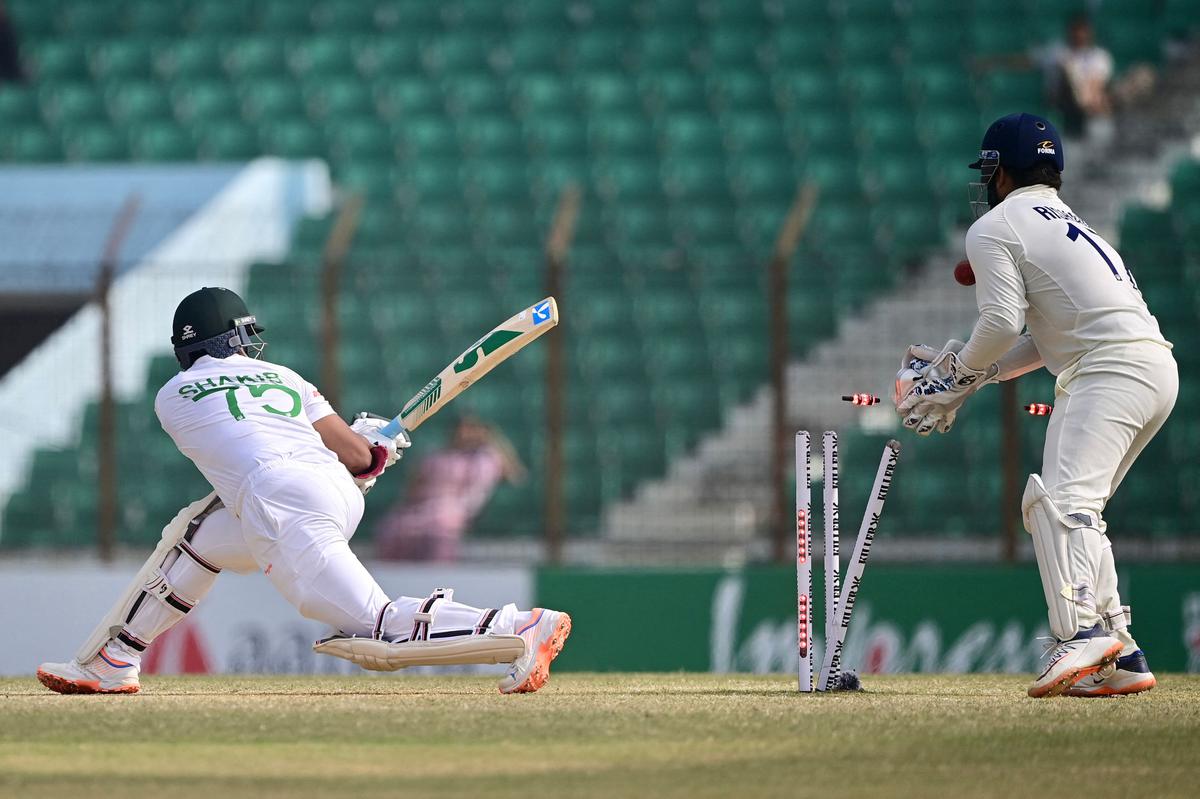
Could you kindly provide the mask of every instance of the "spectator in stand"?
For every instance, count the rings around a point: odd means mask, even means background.
[[[1111,54],[1095,42],[1094,31],[1089,17],[1080,15],[1072,18],[1068,24],[1066,41],[1053,44],[1042,52],[1039,59],[1047,75],[1047,82],[1050,99],[1059,112],[1066,132],[1073,136],[1086,136],[1089,120],[1110,118],[1112,111],[1112,102],[1109,92],[1114,73],[1114,63]]]
[[[1155,68],[1147,64],[1134,64],[1116,78],[1113,56],[1097,42],[1091,20],[1087,15],[1076,15],[1067,24],[1065,38],[1023,53],[980,57],[973,62],[976,70],[985,71],[997,69],[1022,70],[1040,66],[1045,76],[1045,99],[1054,108],[1063,134],[1093,147],[1100,155],[1114,136],[1113,109],[1136,101],[1152,93],[1157,77]]]
[[[486,504],[500,481],[521,482],[526,475],[526,470],[510,443],[499,433],[474,416],[463,416],[457,423],[448,446],[427,456],[420,464],[411,484],[406,498],[388,513],[377,530],[377,553],[380,558],[411,561],[452,561],[457,559],[461,538]]]

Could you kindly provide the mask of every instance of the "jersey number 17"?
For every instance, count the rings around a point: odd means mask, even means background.
[[[1067,237],[1072,241],[1078,241],[1081,236],[1086,242],[1092,246],[1108,266],[1116,280],[1121,281],[1123,280],[1112,260],[1094,238],[1071,222],[1068,222]],[[1126,274],[1129,278],[1129,282],[1135,289],[1139,288],[1128,266],[1124,266]]]

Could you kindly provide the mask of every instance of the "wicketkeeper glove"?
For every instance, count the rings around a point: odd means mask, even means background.
[[[373,487],[377,478],[389,467],[398,461],[403,456],[403,451],[411,446],[411,440],[406,430],[402,430],[394,439],[380,435],[380,431],[391,420],[366,412],[359,412],[351,425],[351,430],[363,436],[371,447],[372,462],[369,468],[363,472],[352,476],[364,495]]]
[[[984,385],[997,379],[998,369],[994,363],[984,370],[975,370],[960,362],[957,354],[964,346],[963,342],[952,340],[934,355],[932,349],[923,345],[915,345],[909,348],[905,357],[906,363],[897,376],[895,401],[904,426],[915,431],[919,435],[926,436],[935,430],[945,433],[952,427],[958,407],[975,391]]]

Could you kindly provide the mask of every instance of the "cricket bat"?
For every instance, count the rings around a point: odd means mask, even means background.
[[[498,365],[557,325],[560,319],[555,298],[547,297],[513,316],[479,339],[443,369],[405,404],[399,414],[380,430],[380,435],[393,438],[403,430],[412,431]]]

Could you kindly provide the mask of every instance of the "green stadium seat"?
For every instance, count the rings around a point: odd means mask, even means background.
[[[161,52],[159,56],[159,70],[174,80],[189,79],[211,79],[224,77],[220,44],[222,40],[215,38],[189,36]]]
[[[202,0],[187,4],[186,26],[193,34],[235,36],[249,29],[251,20],[249,18],[249,4],[235,3],[228,3],[221,0]]]
[[[63,132],[63,149],[70,160],[96,161],[115,161],[128,159],[130,152],[124,137],[114,128],[105,122],[88,122],[65,128]]]
[[[748,158],[733,165],[731,180],[734,192],[743,202],[752,203],[758,201],[787,202],[796,195],[800,183],[787,165],[774,158]]]
[[[589,137],[592,148],[596,151],[614,156],[644,154],[655,146],[655,137],[653,128],[647,119],[638,112],[614,114],[603,114],[589,120]]]
[[[308,34],[312,29],[311,6],[307,3],[298,3],[287,0],[270,0],[263,4],[259,12],[257,22],[260,29],[274,34],[291,36]]]
[[[691,156],[708,158],[719,157],[723,148],[721,132],[710,115],[702,112],[684,112],[661,117],[662,138],[664,145],[664,151],[671,155],[686,158]]]
[[[270,78],[243,83],[238,88],[248,118],[266,122],[276,122],[286,119],[301,119],[305,117],[304,99],[300,89],[293,81],[286,78]]]
[[[641,110],[641,99],[634,82],[623,73],[615,71],[585,73],[578,79],[577,88],[589,108],[595,113],[609,113],[615,111],[637,112]]]
[[[367,33],[376,31],[376,23],[371,4],[349,0],[322,0],[314,9],[312,13],[313,24],[317,30],[347,33]]]
[[[911,115],[907,110],[894,112],[884,109],[875,108],[869,111],[861,112],[856,118],[858,134],[864,143],[863,151],[870,153],[883,153],[900,151],[911,148],[914,142],[919,141],[916,130],[913,125]]]
[[[307,120],[297,119],[286,119],[261,123],[259,127],[260,142],[265,153],[285,158],[318,158],[325,157],[327,153],[326,143],[320,129]]]
[[[401,127],[396,131],[404,143],[410,157],[431,158],[456,158],[460,153],[454,126],[449,120],[442,116],[424,115],[407,118]]]
[[[628,36],[622,30],[602,29],[584,31],[578,34],[568,47],[566,55],[568,61],[577,73],[596,72],[602,70],[615,72],[622,69],[628,43]]]
[[[541,113],[573,110],[575,104],[575,90],[565,78],[553,73],[539,72],[517,76],[513,80],[513,93],[521,110],[527,113]]]
[[[77,41],[68,41],[48,40],[23,49],[28,70],[43,84],[52,81],[68,81],[85,79],[89,73],[84,50]]]
[[[152,76],[154,69],[155,42],[151,40],[122,39],[102,43],[89,54],[92,72],[97,80],[110,81],[144,80]]]
[[[91,38],[103,38],[118,35],[121,31],[121,15],[113,12],[112,8],[100,3],[88,3],[66,3],[61,5],[59,19],[60,33],[65,34],[64,38],[80,39]]]
[[[52,84],[42,89],[41,102],[43,113],[58,125],[67,125],[90,121],[102,121],[107,119],[103,98],[99,92],[91,83],[74,83]]]
[[[697,158],[684,158],[686,159],[663,163],[663,187],[671,198],[710,199],[723,198],[729,196],[729,183],[725,173],[723,160],[719,159],[708,160]]]
[[[528,115],[522,120],[530,151],[536,155],[576,157],[585,155],[587,150],[587,131],[582,120],[573,114],[558,112],[539,115]]]
[[[843,102],[843,94],[830,72],[822,68],[810,67],[795,69],[777,75],[775,79],[776,88],[783,106],[799,114],[814,112],[828,113],[828,109],[839,107]]]
[[[783,125],[777,116],[771,111],[757,112],[747,111],[728,114],[721,119],[726,143],[729,149],[739,155],[751,154],[771,157],[776,162],[789,157],[791,145]]]
[[[40,0],[19,0],[6,3],[7,10],[22,38],[28,40],[43,40],[51,38],[56,32],[56,19],[59,9],[57,4],[47,3]]]
[[[895,59],[897,52],[896,38],[894,29],[888,25],[857,22],[843,26],[837,47],[844,64],[889,64]]]
[[[256,156],[262,151],[258,143],[257,136],[253,128],[241,121],[218,118],[216,122],[209,122],[197,127],[196,136],[199,143],[198,152],[201,159],[217,161],[236,161],[245,160]]]
[[[468,74],[448,79],[445,86],[448,107],[455,116],[485,115],[490,114],[501,115],[507,112],[509,102],[503,87],[499,80],[488,75]]]
[[[920,25],[915,22],[910,25],[903,50],[905,60],[912,66],[935,66],[963,70],[963,47],[959,36],[947,36],[947,30],[955,30],[962,22],[957,16],[949,28],[934,17],[919,17],[914,13],[914,20],[920,19]]]
[[[287,75],[288,69],[287,51],[283,41],[271,35],[256,36],[232,41],[226,48],[225,62],[228,70],[233,77],[238,80],[271,79],[280,79]]]
[[[326,129],[331,144],[330,151],[337,163],[348,164],[367,162],[387,162],[395,157],[395,145],[389,132],[373,117],[347,117],[339,115],[336,122]]]
[[[421,70],[419,44],[415,39],[389,36],[369,39],[367,44],[358,48],[357,63],[359,70],[365,75],[377,79],[385,77],[407,77]]]
[[[108,106],[113,118],[124,125],[153,120],[173,120],[173,109],[167,91],[159,82],[123,82],[110,88],[108,95]]]
[[[805,25],[798,27],[787,27],[777,30],[769,42],[766,61],[775,67],[786,69],[820,67],[828,63],[832,49],[830,31],[824,27],[812,25]]]
[[[598,189],[607,197],[613,197],[626,201],[656,199],[662,196],[662,186],[658,172],[658,162],[652,159],[627,157],[610,161],[598,160],[594,162],[595,178]]]
[[[131,134],[131,153],[135,159],[147,161],[178,162],[194,160],[196,153],[196,148],[187,132],[172,121],[159,120],[145,123],[134,128]]]
[[[983,76],[983,90],[992,104],[998,106],[1024,107],[1040,103],[1044,92],[1044,80],[1040,72],[1034,71],[1000,71]]]
[[[518,74],[541,72],[553,73],[562,68],[563,41],[556,32],[533,29],[517,30],[508,41],[507,59],[512,70]]]
[[[18,85],[8,84],[0,86],[0,124],[9,125],[31,123],[39,120],[37,98],[32,89]]]
[[[338,77],[343,80],[355,80],[359,78],[356,56],[359,42],[340,36],[331,36],[327,35],[304,39],[290,49],[290,63],[297,72],[309,80],[323,81]]]
[[[523,156],[525,148],[522,133],[518,123],[506,116],[488,116],[459,120],[460,137],[465,151],[478,158],[518,158]]]
[[[673,27],[665,25],[643,31],[634,48],[636,62],[640,69],[664,69],[669,68],[688,69],[693,66],[693,56],[700,48],[700,41],[695,29],[684,26]]]
[[[415,115],[440,115],[444,113],[442,94],[432,82],[423,77],[409,77],[383,80],[377,83],[374,88],[376,103],[382,117],[389,120],[400,121],[407,125],[407,119]]]
[[[423,60],[428,70],[447,76],[475,72],[485,72],[490,69],[489,55],[498,46],[491,34],[486,35],[470,32],[448,32],[442,36],[435,39],[423,49]]]
[[[731,68],[716,73],[710,77],[709,94],[714,106],[727,113],[732,120],[741,114],[772,111],[774,107],[774,97],[766,75],[756,70]]]
[[[373,117],[375,113],[374,99],[370,90],[359,78],[347,77],[327,79],[307,86],[305,93],[309,115],[313,118],[330,120],[338,123],[347,118]],[[381,124],[375,121],[376,126]]]
[[[642,91],[650,107],[655,109],[659,113],[684,112],[705,113],[707,109],[707,99],[706,88],[702,78],[690,71],[678,69],[659,72],[649,72],[639,81]]]
[[[14,125],[7,123],[0,127],[0,152],[6,160],[24,163],[42,163],[60,160],[63,155],[57,140],[42,126],[35,124]]]
[[[504,205],[520,205],[523,213],[529,213],[525,209],[531,199],[531,188],[530,181],[523,164],[517,161],[501,160],[484,160],[465,165],[463,171],[469,195],[483,201]]]

